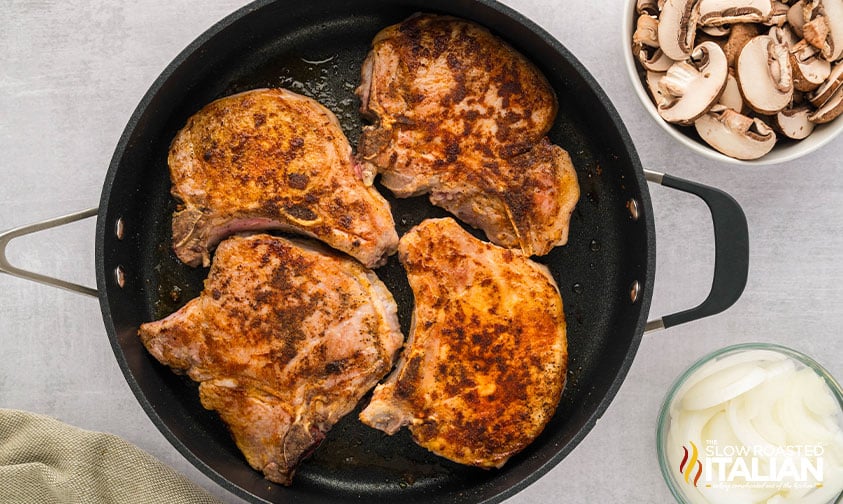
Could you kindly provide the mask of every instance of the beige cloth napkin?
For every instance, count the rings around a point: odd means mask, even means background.
[[[218,504],[218,501],[174,470],[125,440],[110,434],[88,431],[67,425],[49,417],[16,410],[0,409],[0,504],[34,504],[159,503],[163,504],[186,503]]]

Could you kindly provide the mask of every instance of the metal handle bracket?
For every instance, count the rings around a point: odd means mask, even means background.
[[[644,170],[648,181],[695,195],[705,202],[710,211],[714,229],[715,257],[714,275],[711,288],[707,297],[701,304],[693,308],[659,318],[648,322],[645,328],[645,333],[692,321],[719,313],[733,305],[740,297],[747,283],[749,264],[749,238],[747,221],[743,211],[735,199],[721,190],[654,171]]]
[[[18,227],[0,233],[0,272],[21,278],[71,291],[96,297],[98,293],[96,289],[52,277],[13,266],[6,257],[6,249],[8,244],[16,238],[52,228],[57,227],[97,215],[98,209],[93,208],[28,225]]]

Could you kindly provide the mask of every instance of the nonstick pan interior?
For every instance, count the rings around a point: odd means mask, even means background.
[[[222,21],[185,50],[158,79],[133,115],[117,148],[104,188],[97,234],[97,271],[103,313],[116,355],[133,390],[150,417],[174,445],[205,473],[244,498],[256,501],[322,500],[329,499],[369,502],[377,498],[400,499],[404,502],[476,502],[503,499],[532,482],[567,454],[591,428],[618,389],[638,346],[649,306],[654,264],[653,226],[649,198],[638,159],[611,104],[570,54],[528,21],[507,8],[489,2],[323,1],[315,2],[257,2]],[[362,125],[353,91],[372,38],[381,29],[419,11],[448,13],[479,21],[517,48],[543,71],[559,96],[559,113],[549,138],[569,151],[578,173],[582,196],[572,220],[569,244],[538,260],[548,265],[561,289],[568,323],[569,359],[568,383],[556,414],[542,435],[500,470],[482,470],[453,464],[415,445],[405,430],[391,438],[358,422],[355,411],[337,424],[311,458],[302,464],[290,489],[273,484],[249,467],[216,414],[202,409],[194,382],[176,375],[149,356],[136,337],[138,324],[167,315],[198,294],[208,270],[183,267],[171,252],[170,219],[176,204],[170,196],[166,160],[169,143],[190,115],[215,98],[256,87],[285,87],[319,100],[336,114],[354,146]],[[377,272],[396,297],[402,329],[407,333],[414,299],[395,256]],[[428,217],[446,215],[423,198],[397,199],[381,188],[391,203],[399,234]],[[113,273],[118,266],[124,274],[125,286],[117,287]],[[635,281],[642,287],[635,302],[629,295]],[[113,233],[118,219],[124,223],[122,239]],[[629,201],[636,201],[639,218],[632,218]]]

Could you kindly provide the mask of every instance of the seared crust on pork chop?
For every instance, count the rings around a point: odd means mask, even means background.
[[[278,229],[314,237],[372,267],[379,265],[396,250],[398,238],[388,203],[364,177],[360,166],[354,162],[349,144],[334,114],[314,100],[283,89],[258,89],[215,100],[193,115],[172,142],[168,161],[172,183],[171,193],[183,204],[173,216],[173,244],[176,255],[189,266],[210,265],[210,252],[220,240],[238,231]]]
[[[520,248],[526,255],[542,255],[567,242],[569,219],[580,194],[576,174],[568,153],[545,138],[556,116],[557,104],[554,92],[541,72],[518,52],[484,28],[470,22],[448,16],[418,15],[378,32],[362,68],[362,82],[356,90],[362,101],[361,112],[375,123],[364,128],[358,147],[358,156],[382,174],[382,184],[400,198],[428,193],[432,203],[448,210],[463,221],[484,231],[490,240],[505,247]]]
[[[327,431],[356,404],[390,369],[403,341],[392,295],[374,273],[353,260],[315,244],[261,234],[248,237],[234,236],[220,243],[201,295],[167,318],[140,326],[140,339],[151,354],[162,363],[198,382],[200,398],[204,408],[216,410],[229,428],[236,443],[252,467],[263,472],[268,480],[289,485],[299,462],[317,447]]]
[[[411,332],[395,371],[374,390],[372,400],[359,416],[365,424],[392,434],[406,424],[417,444],[458,463],[482,467],[499,467],[536,438],[554,414],[566,380],[567,358],[566,324],[559,290],[546,267],[526,258],[520,251],[501,248],[474,238],[451,218],[424,221],[404,235],[399,242],[399,257],[406,270],[415,300]]]

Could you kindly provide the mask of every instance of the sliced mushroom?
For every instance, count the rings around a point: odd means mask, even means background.
[[[698,5],[700,0],[666,0],[663,5],[659,16],[659,26],[658,33],[659,45],[667,56],[676,61],[681,61],[688,58],[693,48],[696,34],[697,21],[699,14]]]
[[[822,59],[818,49],[807,43],[804,39],[791,47],[790,52],[790,59],[793,75],[793,82],[795,90],[804,91],[812,91],[816,89],[829,77],[831,69],[830,63],[826,60]]]
[[[757,159],[768,153],[776,143],[776,133],[760,119],[747,117],[733,110],[717,104],[706,114],[696,120],[695,127],[700,137],[719,152],[737,159],[746,160]]]
[[[633,52],[641,65],[648,71],[660,72],[664,72],[672,65],[674,61],[665,55],[658,45],[658,18],[647,14],[641,14],[638,18],[636,24],[636,29],[633,35]],[[655,6],[655,0],[652,5]]]
[[[794,31],[789,25],[786,24],[780,27],[778,26],[774,26],[770,28],[771,31],[775,31],[781,34],[781,37],[784,41],[789,49],[791,49],[802,40]]]
[[[726,85],[718,103],[739,112],[743,113],[744,106],[744,102],[740,92],[739,86],[736,78],[730,73],[727,77]]]
[[[781,27],[786,26],[788,12],[790,7],[785,3],[778,1],[772,1],[772,8],[768,17],[762,24]]]
[[[778,112],[774,117],[775,127],[785,136],[792,139],[799,140],[806,138],[814,129],[815,123],[808,120],[811,113],[811,109],[805,105],[798,107],[790,107]]]
[[[665,72],[660,72],[648,71],[646,74],[646,82],[648,90],[657,107],[658,108],[669,103],[672,99],[672,97],[668,97],[660,90],[660,81],[665,76]]]
[[[643,14],[638,17],[636,25],[636,29],[633,35],[633,48],[637,45],[644,45],[655,48],[659,47],[658,34],[658,18],[645,14]]]
[[[727,61],[730,68],[735,68],[737,58],[743,48],[750,40],[759,35],[758,25],[745,23],[734,24],[730,32],[729,38],[722,48],[727,56]]]
[[[826,60],[832,62],[837,60],[843,53],[843,3],[839,0],[808,0],[803,2],[802,16],[804,21],[802,26],[803,36],[807,41],[819,49]]]
[[[843,86],[843,62],[838,62],[831,68],[829,77],[812,93],[807,97],[811,104],[816,107],[822,107],[831,97],[835,93]]]
[[[704,33],[710,36],[715,38],[728,36],[731,30],[731,25],[724,25],[722,26],[708,26],[700,27],[700,30]]]
[[[803,36],[806,41],[821,50],[825,47],[830,30],[827,18],[824,14],[824,8],[817,2],[809,0],[803,2],[802,11],[803,22],[802,27]]]
[[[790,103],[793,93],[792,71],[787,47],[783,40],[777,40],[767,35],[759,35],[745,45],[738,58],[736,69],[740,88],[747,105],[758,113],[765,114],[773,114],[783,109]]]
[[[662,118],[669,122],[685,125],[690,125],[716,102],[725,88],[728,71],[725,54],[717,44],[709,41],[701,44],[694,49],[691,56],[688,60],[674,63],[660,80],[658,86],[667,101],[657,107]]]
[[[817,124],[821,124],[829,122],[838,117],[843,111],[843,88],[839,88],[824,104],[808,117],[810,121]]]
[[[705,26],[721,26],[726,24],[763,22],[769,19],[773,6],[772,0],[700,0],[699,7],[699,24]]]
[[[656,72],[666,72],[669,67],[675,62],[665,55],[661,49],[655,49],[644,46],[642,46],[637,55],[637,59],[646,70]]]
[[[799,37],[803,37],[803,27],[804,21],[803,10],[804,2],[800,0],[791,5],[787,14],[787,21],[789,25],[794,31],[795,34]]]
[[[636,12],[640,15],[646,14],[653,16],[658,16],[659,8],[657,0],[637,0],[636,7]]]

